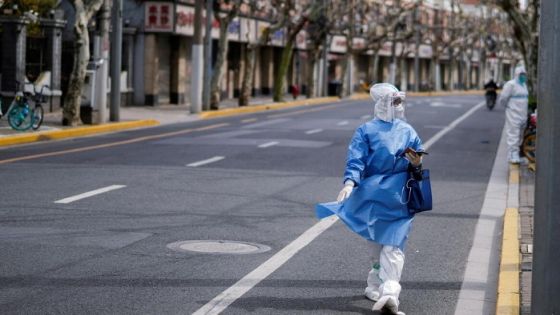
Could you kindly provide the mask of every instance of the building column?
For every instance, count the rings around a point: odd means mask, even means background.
[[[61,68],[62,46],[62,31],[66,24],[66,21],[60,20],[41,20],[40,23],[45,32],[46,40],[47,41],[46,46],[45,58],[46,62],[46,70],[51,71],[51,81],[49,85],[51,93],[50,100],[50,111],[52,112],[54,108],[59,108],[61,104]]]
[[[183,37],[175,37],[172,42],[171,63],[170,94],[170,103],[180,105],[185,104],[186,96],[186,87],[184,83],[187,79],[187,44]]]
[[[251,95],[254,96],[258,94],[262,91],[261,72],[261,48],[257,48],[255,51],[255,57],[254,55],[255,60],[253,72],[253,86],[251,91]]]
[[[157,39],[156,34],[146,34],[144,38],[144,104],[154,106],[158,104],[159,84],[159,56],[157,46]]]
[[[261,47],[262,65],[262,94],[266,95],[270,95],[272,91],[273,86],[274,72],[273,51],[273,47]]]

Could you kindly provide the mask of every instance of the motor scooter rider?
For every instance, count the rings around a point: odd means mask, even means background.
[[[498,86],[495,81],[491,78],[484,86],[487,105],[491,110],[494,106],[497,98],[497,92]]]

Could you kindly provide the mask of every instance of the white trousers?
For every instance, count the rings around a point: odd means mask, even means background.
[[[386,246],[373,242],[369,242],[371,250],[372,264],[372,268],[368,275],[367,282],[368,286],[371,290],[379,292],[380,296],[389,295],[393,296],[398,299],[401,289],[401,287],[399,283],[401,278],[405,255],[398,247],[390,246]]]
[[[507,109],[506,110],[506,119],[505,126],[507,138],[508,152],[508,160],[515,159],[519,159],[519,153],[526,121],[517,117],[515,113]]]

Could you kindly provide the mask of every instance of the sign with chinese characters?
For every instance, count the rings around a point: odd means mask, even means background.
[[[178,4],[176,6],[176,18],[175,33],[190,36],[194,35],[194,30],[195,8],[191,6],[187,6]],[[213,18],[212,27],[212,38],[219,39],[219,32],[220,26],[219,21]],[[205,36],[206,22],[206,13],[204,10],[202,13],[202,35]]]
[[[152,32],[173,32],[174,26],[174,4],[171,2],[145,2],[145,18],[144,25],[145,31]]]
[[[337,35],[333,36],[331,41],[330,52],[337,53],[346,53],[347,49],[347,40],[345,36],[340,35]],[[352,39],[352,45],[354,49],[361,49],[365,48],[365,39],[357,37]]]

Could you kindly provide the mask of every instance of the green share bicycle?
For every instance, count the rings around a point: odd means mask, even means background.
[[[43,120],[44,111],[41,104],[44,103],[44,97],[43,92],[44,88],[50,88],[44,84],[38,93],[35,86],[31,83],[25,83],[25,85],[31,85],[33,88],[33,92],[27,92],[24,87],[23,91],[18,91],[14,99],[6,112],[9,124],[14,130],[23,131],[27,130],[31,128],[35,130],[39,129]],[[1,100],[0,98],[0,118],[5,114],[2,112]],[[30,104],[30,100],[33,104],[32,108]],[[18,81],[17,86],[21,85]]]

